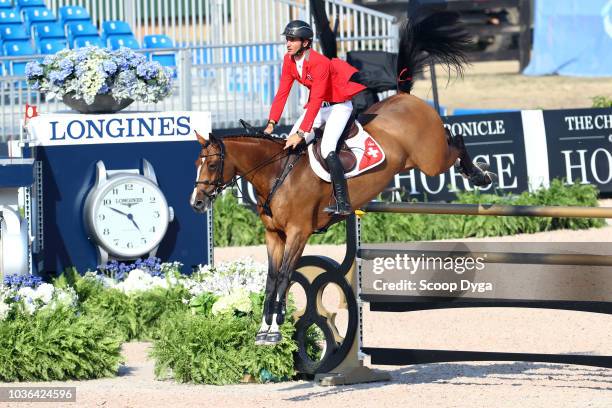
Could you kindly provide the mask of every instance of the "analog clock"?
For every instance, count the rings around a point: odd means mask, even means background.
[[[153,256],[162,240],[173,217],[173,212],[156,181],[152,166],[144,159],[144,175],[126,171],[107,171],[100,160],[97,164],[97,176],[96,183],[87,196],[84,209],[85,222],[90,238],[96,243],[99,254],[99,264],[105,264],[109,257],[121,260],[135,259],[146,255]]]

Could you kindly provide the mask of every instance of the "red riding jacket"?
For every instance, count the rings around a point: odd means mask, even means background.
[[[351,76],[358,70],[339,58],[330,59],[311,49],[305,53],[302,71],[302,77],[299,76],[295,62],[292,56],[286,54],[284,58],[279,88],[272,104],[270,112],[269,119],[278,122],[284,108],[294,80],[310,89],[309,99],[306,106],[307,112],[300,126],[301,131],[310,132],[314,121],[323,102],[344,102],[351,99],[354,95],[367,88],[359,83],[350,81]]]

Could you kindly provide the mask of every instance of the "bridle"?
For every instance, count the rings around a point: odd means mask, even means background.
[[[221,139],[215,139],[214,142],[209,141],[202,147],[205,148],[210,144],[214,144],[216,142],[219,146],[220,152],[206,155],[201,155],[198,157],[205,158],[219,156],[221,162],[215,173],[213,181],[206,180],[202,181],[195,180],[194,184],[196,188],[199,184],[215,187],[213,191],[209,193],[205,191],[201,191],[208,199],[212,201],[224,190],[229,187],[238,183],[241,178],[246,178],[247,175],[256,171],[272,163],[287,157],[294,153],[283,150],[264,161],[242,175],[226,182],[223,180],[223,176],[225,152],[225,145]],[[271,193],[266,200],[268,204],[277,184],[281,183],[282,179],[278,178],[276,181]],[[295,161],[291,164],[287,160],[288,170],[292,169],[300,155],[298,154]]]
[[[210,186],[211,185],[215,187],[213,191],[209,193],[205,191],[201,191],[206,197],[212,201],[226,188],[231,184],[224,182],[223,177],[224,163],[225,151],[225,147],[222,140],[216,140],[219,146],[220,151],[218,153],[214,153],[206,155],[200,155],[200,158],[205,158],[219,156],[220,158],[220,165],[217,169],[214,175],[215,176],[212,181],[206,180],[202,181],[196,180],[194,183],[195,187],[201,184],[203,185]],[[209,144],[213,144],[215,143],[207,140],[207,144],[202,147],[206,148]]]

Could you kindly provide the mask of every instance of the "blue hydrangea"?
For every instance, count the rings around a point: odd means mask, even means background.
[[[157,73],[159,66],[159,64],[152,62],[146,62],[146,63],[139,65],[138,66],[136,70],[137,74],[141,77],[147,80],[149,80],[155,77]]]
[[[117,65],[114,61],[110,60],[109,60],[102,62],[102,67],[105,73],[109,75],[113,75],[117,70]]]
[[[108,94],[110,91],[110,87],[105,83],[99,88],[98,93],[101,94]]]
[[[30,63],[26,69],[28,84],[34,89],[47,95],[48,100],[60,97],[69,92],[74,92],[74,96],[83,100],[87,103],[93,103],[96,94],[109,94],[118,100],[129,98],[139,101],[157,103],[172,92],[172,82],[175,76],[170,70],[163,68],[156,62],[148,61],[146,56],[126,47],[113,51],[105,48],[93,47],[85,47],[74,50],[62,50],[54,55],[46,56],[43,61],[42,65],[36,62]]]
[[[25,69],[25,73],[28,78],[28,79],[36,77],[43,75],[43,67],[36,61],[32,61],[27,63]]]

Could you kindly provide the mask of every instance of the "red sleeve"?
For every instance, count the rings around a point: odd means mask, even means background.
[[[308,103],[306,106],[306,113],[299,129],[305,132],[310,132],[314,121],[320,109],[329,85],[330,75],[330,64],[320,63],[312,67],[313,83],[311,89]]]
[[[280,84],[274,99],[270,110],[269,119],[278,122],[284,109],[288,97],[291,90],[294,79],[291,73],[291,64],[293,63],[290,56],[284,59],[281,73]]]

